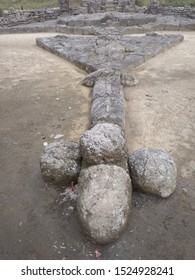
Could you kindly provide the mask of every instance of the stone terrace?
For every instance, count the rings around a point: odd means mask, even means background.
[[[0,34],[5,33],[40,32],[54,32],[70,34],[81,35],[95,35],[106,34],[104,35],[112,34],[129,35],[127,34],[145,33],[150,32],[167,30],[172,31],[188,31],[195,30],[195,19],[182,17],[177,17],[169,15],[165,16],[159,14],[155,15],[140,13],[118,13],[116,12],[112,13],[111,12],[107,13],[83,14],[73,16],[67,15],[63,16],[50,20],[39,22],[33,23],[35,22],[19,22],[14,24],[14,26],[0,25]]]

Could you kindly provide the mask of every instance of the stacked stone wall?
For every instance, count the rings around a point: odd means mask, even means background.
[[[194,18],[195,20],[195,8],[189,7],[160,7],[160,13],[164,15],[169,15],[180,16],[190,18]]]
[[[157,0],[153,0],[150,6],[145,8],[145,13],[155,14],[159,14],[167,16],[176,16],[184,17],[188,18],[195,19],[195,7],[187,6],[189,7],[179,7],[167,6],[163,6],[159,5],[158,1]],[[142,10],[143,12],[143,7]]]
[[[12,8],[11,9],[2,11],[2,15],[0,18],[0,28],[3,27],[8,27],[15,26],[21,24],[25,24],[37,22],[41,22],[49,20],[53,20],[57,18],[60,14],[60,9],[58,8],[48,8],[29,10],[16,10]]]

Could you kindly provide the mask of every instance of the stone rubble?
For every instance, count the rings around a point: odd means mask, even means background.
[[[22,24],[28,24],[36,22],[42,22],[50,20],[56,20],[60,15],[60,9],[58,8],[47,8],[28,10],[16,10],[12,8],[8,10],[4,10],[2,13],[2,17],[0,17],[0,28],[7,27],[16,26]]]

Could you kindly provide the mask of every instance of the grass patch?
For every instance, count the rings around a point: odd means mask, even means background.
[[[59,3],[58,0],[0,0],[0,10],[3,10],[8,9],[11,7],[13,7],[15,9],[22,9],[20,8],[27,9],[34,9],[52,7],[59,7]],[[186,6],[190,6],[195,7],[195,0],[159,0],[159,1],[161,5],[170,6],[175,6],[177,7],[182,6],[180,7]],[[152,0],[137,0],[136,3],[139,6],[146,6],[150,5],[151,1]]]
[[[55,7],[59,7],[59,3],[58,0],[0,0],[0,10],[3,10],[8,9],[11,7],[13,7],[15,9],[35,9],[42,8]]]
[[[142,6],[140,7],[145,6],[149,6],[151,2],[151,0],[137,0],[136,3],[137,6]]]

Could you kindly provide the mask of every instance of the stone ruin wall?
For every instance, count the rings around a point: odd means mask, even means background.
[[[195,8],[189,7],[167,7],[158,5],[156,1],[153,0],[154,4],[152,4],[148,7],[139,7],[135,5],[135,0],[70,0],[68,7],[68,13],[73,15],[80,14],[88,13],[109,12],[130,12],[156,14],[169,15],[180,16],[188,18],[195,19]],[[9,27],[15,26],[21,24],[25,24],[37,22],[44,22],[44,21],[57,19],[60,15],[64,13],[62,4],[59,4],[60,7],[54,8],[48,8],[28,10],[16,10],[12,8],[2,11],[0,18],[0,28]],[[59,0],[59,2],[67,3],[67,0]]]
[[[0,18],[0,28],[7,27],[15,26],[19,24],[26,24],[36,22],[44,22],[42,21],[57,19],[61,12],[60,13],[60,8],[48,8],[29,10],[16,10],[12,8],[8,9],[10,10],[6,10],[2,11],[2,15]]]
[[[174,16],[180,16],[188,18],[195,18],[195,8],[188,6],[190,7],[181,7],[165,6],[161,6],[159,5],[157,0],[155,0],[151,1],[151,5],[148,7],[140,7],[136,6],[136,0],[70,0],[69,3],[68,10],[70,14],[75,15],[83,13],[87,13],[110,12],[133,12],[142,13],[142,12],[154,14],[158,14]],[[67,4],[67,0],[60,0],[58,1],[63,3],[59,5],[63,11],[63,6],[67,7],[66,2]]]
[[[147,7],[145,7],[145,13],[154,14],[160,14],[166,16],[174,16],[179,17],[177,16],[188,18],[195,19],[195,7],[189,7],[191,6],[183,7],[165,6],[159,5],[158,1],[157,0],[153,0],[152,2],[151,0],[151,5]]]
[[[74,0],[70,1],[69,6],[69,10],[70,14],[74,15],[82,13],[90,13],[109,12],[135,12],[136,8],[135,4],[136,0]]]
[[[159,14],[171,16],[180,16],[188,18],[195,18],[195,8],[189,6],[187,7],[160,6],[157,0],[153,0],[151,1],[151,5],[147,7],[140,7],[136,6],[136,0],[70,0],[69,3],[69,13],[73,15],[75,15],[83,13],[87,13],[110,12],[134,12],[138,13],[142,12],[154,14]],[[59,0],[59,2],[67,3],[67,0]],[[62,8],[64,4],[61,4]]]

